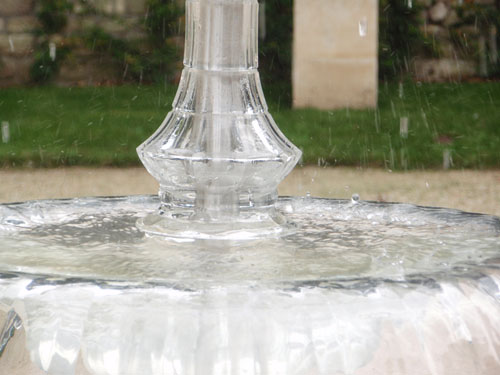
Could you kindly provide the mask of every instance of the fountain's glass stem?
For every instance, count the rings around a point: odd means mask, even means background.
[[[173,108],[157,132],[138,148],[139,155],[146,168],[160,182],[161,215],[152,216],[142,221],[140,225],[145,231],[177,237],[198,237],[196,233],[208,231],[210,237],[221,231],[249,230],[255,224],[260,234],[266,234],[264,227],[271,228],[272,233],[280,232],[282,220],[274,209],[278,185],[297,163],[301,153],[280,131],[269,113],[262,90],[258,70],[258,0],[186,0],[186,35],[184,68]]]

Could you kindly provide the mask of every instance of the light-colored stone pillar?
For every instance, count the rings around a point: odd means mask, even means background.
[[[376,107],[377,101],[378,73],[378,0],[295,0],[294,10],[293,93],[293,107],[313,107],[323,109],[332,109],[345,107],[358,108]]]

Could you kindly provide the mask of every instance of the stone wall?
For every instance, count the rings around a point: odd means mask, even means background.
[[[294,0],[295,18],[293,69],[294,104],[299,107],[314,106],[321,108],[354,107],[372,107],[376,105],[377,96],[378,0]],[[62,85],[86,85],[119,82],[123,72],[119,72],[105,56],[97,54],[90,48],[74,43],[74,36],[89,28],[97,26],[117,38],[133,42],[148,38],[142,25],[146,12],[146,0],[71,0],[74,6],[73,11],[68,13],[68,24],[62,33],[50,36],[49,42],[58,49],[72,43],[71,52],[63,61],[55,83]],[[460,80],[473,75],[488,75],[487,54],[483,51],[496,49],[497,30],[492,28],[486,33],[476,25],[462,25],[456,9],[470,0],[407,0],[411,3],[423,6],[421,29],[426,36],[435,42],[438,57],[432,58],[415,58],[412,66],[416,79],[426,81]],[[35,30],[40,27],[36,14],[41,0],[0,0],[0,87],[30,84],[30,71],[35,60],[35,53],[39,53],[43,37],[37,36]],[[468,48],[460,48],[452,36],[457,34],[467,41]],[[476,3],[493,5],[496,0],[472,0]],[[83,3],[95,7],[95,12],[88,12]],[[182,37],[177,43],[182,49]]]
[[[414,62],[414,73],[417,80],[436,82],[443,81],[460,80],[477,75],[488,76],[488,68],[486,58],[488,49],[496,50],[496,38],[497,30],[491,25],[485,29],[481,24],[481,16],[477,22],[464,22],[464,17],[460,15],[460,10],[472,3],[491,7],[495,6],[495,0],[416,0],[418,4],[422,5],[424,9],[421,16],[422,21],[421,30],[426,37],[434,43],[437,56],[433,58],[416,58]]]
[[[1,0],[0,11],[0,86],[15,84],[22,84],[27,82],[29,78],[29,70],[33,61],[33,46],[35,39],[33,32],[36,25],[36,18],[34,14],[34,7],[33,0]]]
[[[39,4],[38,0],[0,0],[0,87],[16,85],[24,85],[30,83],[30,70],[35,60],[35,55],[37,48],[44,36],[38,36],[35,32],[39,27],[38,20],[36,16]],[[117,38],[130,41],[146,39],[146,33],[142,25],[146,10],[146,0],[88,0],[84,2],[73,0],[73,12],[68,12],[67,25],[63,32],[50,36],[48,42],[52,43],[57,49],[74,42],[74,36],[91,27],[99,27]],[[120,77],[110,66],[105,57],[97,55],[90,49],[80,45],[74,45],[70,54],[64,61],[56,78],[56,83],[62,85],[79,85],[98,84],[116,80]],[[94,12],[88,12],[90,5]]]
[[[80,3],[75,3],[74,11],[69,15],[68,25],[62,38],[55,37],[57,43],[64,43],[64,39],[91,28],[97,27],[116,38],[130,42],[147,40],[147,34],[142,24],[146,11],[146,0],[87,0],[97,9],[97,14],[89,15]],[[65,59],[55,83],[63,86],[107,84],[119,82],[123,76],[122,72],[118,71],[108,56],[97,54],[87,47],[76,44],[69,57]]]

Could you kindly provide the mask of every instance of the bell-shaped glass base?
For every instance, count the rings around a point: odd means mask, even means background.
[[[138,148],[138,153],[146,168],[160,182],[161,211],[138,224],[144,231],[169,237],[218,238],[234,237],[234,233],[240,233],[242,237],[259,237],[284,233],[286,226],[274,209],[277,198],[277,187],[299,160],[301,153],[280,131],[269,112],[262,90],[257,65],[257,36],[258,0],[221,1],[217,0],[191,0],[186,3],[186,39],[184,69],[172,110],[156,133]]]

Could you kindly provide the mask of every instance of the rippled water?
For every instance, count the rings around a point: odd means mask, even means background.
[[[206,241],[176,242],[145,235],[136,228],[136,220],[157,209],[159,203],[156,197],[139,196],[122,198],[80,199],[0,205],[0,322],[5,321],[0,337],[0,373],[39,374],[261,374],[282,375],[299,374],[499,374],[500,370],[500,218],[437,208],[426,208],[409,205],[303,198],[281,198],[278,206],[298,228],[286,237],[255,241]]]

